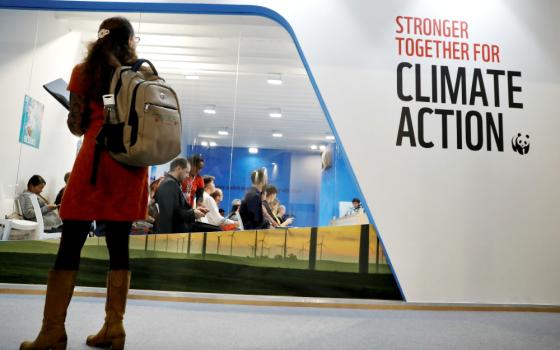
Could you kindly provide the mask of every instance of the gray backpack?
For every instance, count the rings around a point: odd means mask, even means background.
[[[131,166],[142,167],[167,163],[176,157],[181,151],[181,143],[182,127],[179,102],[175,91],[159,77],[153,64],[147,60],[140,59],[132,66],[122,66],[114,71],[110,87],[110,94],[114,96],[114,106],[106,107],[106,120],[96,139],[96,147],[91,182],[95,184],[99,155],[102,149],[107,149],[112,157],[121,163]],[[151,71],[140,70],[140,66],[146,62],[150,67]]]

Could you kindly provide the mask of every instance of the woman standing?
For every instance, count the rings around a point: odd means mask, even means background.
[[[62,200],[60,215],[63,220],[62,236],[54,268],[49,272],[42,328],[35,341],[22,343],[20,349],[26,350],[45,349],[66,349],[67,338],[64,326],[67,308],[73,293],[81,252],[93,220],[105,222],[107,227],[106,240],[110,258],[110,267],[107,276],[107,296],[105,308],[106,313],[105,322],[98,333],[87,338],[87,345],[98,347],[111,347],[115,349],[124,349],[125,335],[123,320],[130,281],[129,262],[129,235],[132,221],[146,218],[148,198],[147,167],[130,167],[117,162],[105,150],[101,153],[95,186],[90,183],[94,155],[95,139],[104,122],[102,96],[108,92],[113,70],[121,65],[132,65],[136,60],[134,31],[129,21],[121,17],[113,17],[102,22],[99,28],[97,40],[90,44],[85,61],[74,68],[68,88],[70,92],[70,111],[67,124],[74,135],[84,135],[83,144],[77,157]]]

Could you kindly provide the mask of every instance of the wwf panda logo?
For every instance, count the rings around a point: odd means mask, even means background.
[[[529,151],[530,143],[528,134],[524,135],[520,133],[517,134],[517,135],[512,138],[512,147],[515,152],[517,152],[522,155],[527,154]]]

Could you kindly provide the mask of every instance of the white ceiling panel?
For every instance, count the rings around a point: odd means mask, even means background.
[[[66,21],[71,30],[81,32],[84,43],[95,40],[97,29],[103,19],[113,15],[123,15],[131,20],[141,40],[137,48],[139,56],[151,60],[159,72],[176,91],[181,101],[184,136],[189,142],[198,144],[202,141],[215,141],[218,146],[257,147],[308,151],[311,144],[326,144],[325,136],[331,133],[293,42],[287,32],[276,23],[264,18],[253,16],[228,16],[130,13],[126,14],[60,12],[55,15],[59,20]],[[266,80],[272,75],[281,76],[283,85],[269,85]],[[207,115],[202,112],[207,105],[215,105],[216,115]],[[273,109],[281,110],[282,118],[271,118],[268,113]],[[198,76],[198,80],[186,80],[186,74]],[[219,130],[228,130],[229,136],[219,135]],[[271,137],[274,132],[283,134],[281,138]]]

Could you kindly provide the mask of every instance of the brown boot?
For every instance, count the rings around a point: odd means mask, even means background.
[[[44,309],[44,316],[41,329],[36,339],[32,342],[26,341],[21,344],[20,350],[62,350],[66,349],[67,343],[67,337],[64,325],[68,306],[73,294],[77,271],[57,270],[50,270],[48,277],[46,299]]]
[[[89,335],[86,342],[88,346],[98,347],[107,347],[111,346],[111,350],[120,350],[124,349],[125,337],[126,336],[123,324],[123,321],[130,282],[130,271],[126,270],[113,270],[108,272],[107,277],[107,297],[105,309],[106,313],[105,322],[100,331],[95,335]]]

